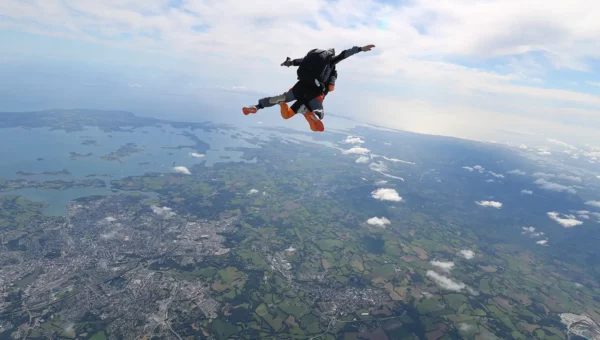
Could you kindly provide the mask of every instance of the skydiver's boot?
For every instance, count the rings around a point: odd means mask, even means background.
[[[260,109],[255,106],[246,106],[248,107],[243,107],[242,110],[244,114],[244,115],[253,114],[257,113],[258,109]]]
[[[324,130],[324,125],[320,119],[316,116],[316,114],[311,111],[307,111],[304,115],[305,118],[309,124],[310,127],[312,131],[319,132],[323,132]]]
[[[280,104],[280,111],[281,115],[284,119],[288,119],[292,117],[296,114],[287,104],[288,103],[283,102],[281,103]]]

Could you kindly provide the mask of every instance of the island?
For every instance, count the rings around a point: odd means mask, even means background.
[[[102,159],[109,161],[117,161],[121,163],[124,162],[123,158],[136,154],[142,151],[142,149],[138,147],[136,143],[128,143],[123,145],[116,151],[106,155],[101,156]]]
[[[28,176],[45,175],[52,176],[67,175],[71,175],[71,171],[70,173],[67,169],[61,169],[63,170],[55,171],[34,172],[17,171],[16,174],[20,176]]]
[[[17,179],[13,180],[0,180],[0,192],[10,191],[15,190],[28,188],[32,188],[48,190],[63,190],[73,188],[99,188],[106,187],[106,183],[104,181],[96,179],[68,180],[61,179],[48,181],[36,181],[21,179]]]
[[[78,158],[84,158],[89,157],[93,155],[93,153],[84,153],[70,152],[70,159],[73,160],[74,160]]]

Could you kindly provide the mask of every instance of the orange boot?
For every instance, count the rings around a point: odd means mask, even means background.
[[[280,109],[281,115],[284,119],[288,119],[292,117],[296,114],[287,104],[288,103],[282,102],[284,103],[280,103]]]
[[[319,132],[323,132],[324,130],[324,125],[320,119],[311,111],[307,111],[304,115],[305,118],[309,124],[310,127],[312,131]]]
[[[256,106],[249,106],[247,107],[243,107],[242,110],[245,116],[246,115],[251,114],[255,114],[258,110]]]

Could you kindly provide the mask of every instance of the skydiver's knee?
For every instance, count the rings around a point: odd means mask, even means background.
[[[285,98],[285,102],[290,102],[295,100],[296,99],[295,96],[291,90],[285,93],[284,94]]]
[[[284,102],[286,102],[286,93],[283,93],[283,94],[276,96],[270,97],[268,100],[269,104],[273,105],[278,104]]]
[[[323,120],[324,116],[324,112],[323,108],[318,108],[320,109],[314,109],[313,112],[320,120]]]

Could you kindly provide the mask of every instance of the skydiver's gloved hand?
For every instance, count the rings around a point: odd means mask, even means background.
[[[281,64],[281,66],[285,66],[289,67],[292,66],[292,61],[290,57],[287,57],[286,61]]]
[[[364,51],[369,51],[376,46],[372,44],[370,44],[362,47],[361,46],[361,51],[366,52]]]

